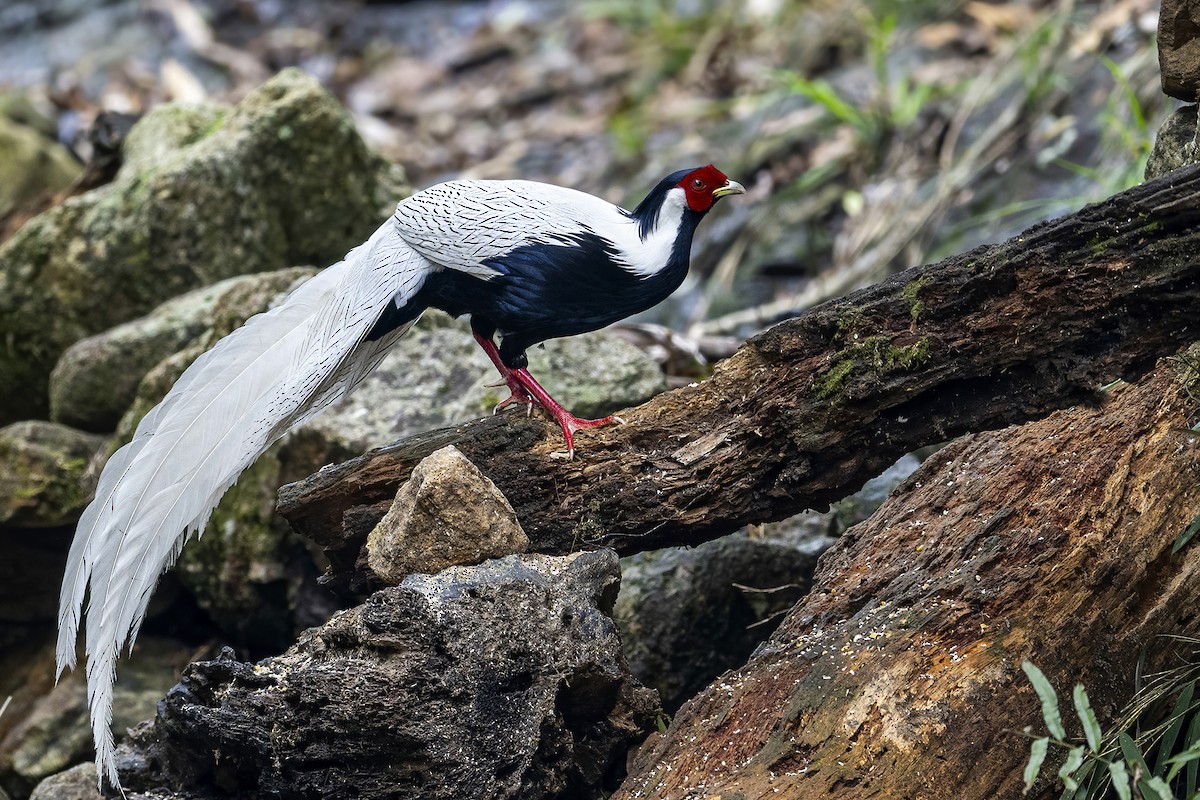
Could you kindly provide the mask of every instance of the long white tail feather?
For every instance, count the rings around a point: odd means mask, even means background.
[[[189,536],[202,530],[222,495],[272,443],[328,406],[366,377],[408,325],[372,342],[365,337],[388,305],[412,298],[434,266],[405,243],[390,219],[364,244],[296,289],[280,306],[254,317],[191,364],[165,398],[140,422],[133,440],[115,453],[101,474],[95,498],[82,515],[69,555],[60,600],[57,658],[59,673],[75,664],[77,635],[85,589],[90,587],[86,637],[88,693],[100,779],[118,787],[111,722],[116,660],[123,647],[132,647],[159,575],[174,562]]]

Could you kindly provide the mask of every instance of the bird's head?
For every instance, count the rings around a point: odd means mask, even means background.
[[[681,170],[665,177],[656,186],[642,201],[630,216],[639,221],[639,229],[643,240],[659,224],[663,215],[674,219],[677,225],[680,218],[690,212],[693,217],[692,228],[697,220],[708,212],[719,198],[729,195],[745,193],[745,188],[739,183],[728,179],[726,175],[711,164],[703,167]]]
[[[687,205],[691,210],[702,214],[710,210],[717,200],[728,195],[745,193],[745,189],[740,183],[731,180],[712,164],[706,166],[677,173],[671,177],[680,176],[674,186],[683,190]]]

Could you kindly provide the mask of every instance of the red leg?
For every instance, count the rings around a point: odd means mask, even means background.
[[[499,372],[504,382],[510,389],[510,396],[496,405],[493,410],[493,415],[512,402],[524,403],[527,407],[527,413],[531,413],[534,400],[524,386],[514,375],[512,370],[505,366],[500,358],[498,350],[494,342],[473,332],[474,338],[488,356]]]
[[[582,428],[594,427],[622,421],[612,415],[598,420],[588,420],[575,417],[549,395],[547,391],[539,384],[525,368],[510,370],[511,375],[535,401],[549,412],[560,425],[567,445],[569,459],[574,456],[573,433]]]

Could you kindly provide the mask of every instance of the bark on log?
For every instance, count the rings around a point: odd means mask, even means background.
[[[983,800],[1019,797],[1029,742],[1017,732],[1029,724],[1042,731],[1040,706],[1019,667],[1023,659],[1035,661],[1055,684],[1066,709],[1072,683],[1084,681],[1103,727],[1131,696],[1138,655],[1146,645],[1160,667],[1167,651],[1192,649],[1156,635],[1200,633],[1200,547],[1194,544],[1173,555],[1172,544],[1200,508],[1200,438],[1195,429],[1200,380],[1193,369],[1190,390],[1178,377],[1177,364],[1168,359],[1140,386],[1117,386],[1099,409],[1076,408],[1018,428],[964,437],[932,457],[871,519],[850,530],[823,558],[811,592],[744,668],[728,673],[682,708],[665,735],[645,747],[615,798],[881,798]],[[1070,737],[1083,734],[1073,713],[1063,711]],[[1049,779],[1032,796],[1058,796]]]
[[[1200,173],[1200,167],[1184,169],[1006,241],[898,275],[885,283],[820,306],[753,339],[702,384],[670,392],[624,414],[629,424],[580,432],[576,461],[563,461],[561,437],[550,422],[509,415],[415,437],[321,472],[281,490],[278,507],[295,529],[329,548],[335,571],[352,568],[364,539],[416,462],[437,448],[453,443],[501,489],[518,514],[535,550],[557,554],[604,544],[624,553],[707,540],[751,522],[779,519],[849,494],[905,452],[970,431],[987,430],[1043,417],[1056,409],[1094,400],[1098,387],[1116,378],[1134,379],[1197,336],[1196,309],[1200,307]]]

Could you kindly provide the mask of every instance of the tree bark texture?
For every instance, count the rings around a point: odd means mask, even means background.
[[[978,800],[1019,797],[1030,741],[1017,733],[1027,725],[1044,732],[1040,706],[1019,666],[1026,658],[1039,665],[1057,687],[1070,737],[1083,734],[1070,707],[1070,686],[1083,681],[1104,727],[1132,694],[1138,655],[1147,647],[1150,671],[1191,649],[1159,634],[1200,634],[1200,549],[1194,544],[1173,555],[1172,543],[1200,510],[1200,434],[1193,427],[1200,401],[1194,367],[1183,381],[1178,361],[1168,358],[1141,384],[1114,386],[1098,408],[1078,407],[1020,427],[963,437],[933,456],[867,521],[851,529],[824,557],[810,593],[744,667],[728,673],[682,707],[664,736],[646,744],[616,798],[889,798]],[[1049,779],[1032,796],[1058,796]]]
[[[1099,387],[1116,378],[1135,379],[1162,357],[1197,338],[1200,301],[1200,169],[1190,167],[1055,221],[1043,223],[1010,240],[903,273],[884,283],[819,306],[752,339],[701,384],[668,392],[623,415],[629,424],[580,432],[575,461],[562,459],[563,442],[553,423],[512,414],[435,432],[380,449],[281,489],[279,508],[295,529],[328,548],[335,572],[353,569],[363,541],[417,461],[436,449],[452,442],[501,489],[518,514],[535,550],[560,554],[584,547],[611,546],[621,553],[702,542],[754,522],[779,519],[849,494],[905,452],[963,434],[1041,418],[1057,409],[1095,400]]]

